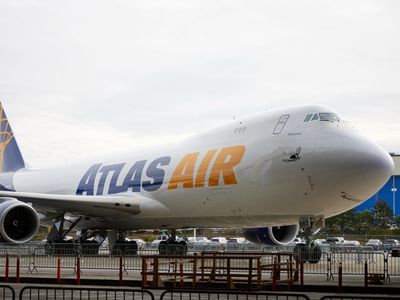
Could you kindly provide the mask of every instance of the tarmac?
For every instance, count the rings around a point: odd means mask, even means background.
[[[197,281],[196,290],[209,291],[238,291],[255,293],[260,292],[270,292],[274,290],[285,293],[298,293],[307,295],[311,299],[320,299],[324,296],[331,295],[375,296],[379,299],[400,299],[400,274],[399,270],[400,260],[396,259],[389,260],[389,272],[385,274],[399,274],[384,278],[378,278],[374,284],[369,281],[366,287],[363,272],[365,258],[369,259],[370,272],[379,273],[384,273],[383,257],[379,252],[375,256],[363,257],[358,261],[358,256],[346,254],[346,256],[332,255],[331,265],[327,264],[327,258],[322,259],[319,264],[304,264],[305,273],[302,285],[300,279],[292,284],[277,283],[275,289],[271,282],[258,290],[253,286],[249,289],[248,284],[235,282],[218,282],[210,280]],[[3,261],[0,270],[0,280],[2,284],[10,285],[15,289],[17,297],[22,287],[29,286],[60,288],[82,287],[98,289],[105,288],[142,290],[141,258],[131,258],[126,260],[122,266],[122,278],[119,270],[120,262],[120,257],[81,257],[81,271],[78,277],[75,257],[61,257],[61,267],[59,281],[57,279],[57,257],[47,256],[37,256],[35,257],[21,257],[21,265],[19,283],[17,283],[15,257],[10,258],[10,266],[7,283],[6,281]],[[146,289],[151,291],[157,300],[166,289],[186,289],[191,288],[191,279],[184,277],[181,285],[181,278],[164,276],[163,281],[165,288],[152,289],[152,276],[149,276]],[[340,283],[338,272],[339,260],[344,270],[344,274],[353,272],[359,275],[343,275]],[[263,275],[265,280],[271,279],[271,272]],[[282,277],[286,276],[283,271]],[[330,272],[326,271],[331,268]]]
[[[123,273],[122,281],[119,280],[119,272],[115,270],[82,270],[80,277],[80,286],[77,285],[77,273],[72,269],[62,270],[60,278],[60,284],[57,284],[57,279],[53,269],[40,269],[31,273],[28,268],[23,268],[20,274],[20,283],[16,284],[15,272],[10,272],[8,282],[4,282],[4,277],[0,279],[2,283],[12,286],[18,296],[21,289],[26,286],[47,287],[57,288],[74,287],[106,288],[141,289],[142,283],[141,271],[131,270]],[[305,294],[311,299],[321,299],[323,296],[343,294],[355,296],[375,296],[379,299],[391,299],[397,295],[396,299],[400,299],[400,277],[393,277],[380,284],[369,284],[365,287],[364,276],[345,275],[342,279],[342,285],[340,288],[338,279],[336,275],[328,281],[326,275],[304,275],[303,286],[298,281],[292,285],[282,284],[277,285],[278,292],[285,292]],[[248,286],[233,285],[229,286],[225,283],[219,283],[206,282],[198,284],[197,289],[212,291],[244,291],[248,290]],[[156,299],[167,289],[174,288],[174,283],[166,280],[164,289],[149,289]],[[251,292],[273,291],[272,285],[268,285],[259,290],[252,290]],[[185,279],[183,288],[190,288],[191,283]],[[175,285],[179,290],[180,284],[179,283]]]

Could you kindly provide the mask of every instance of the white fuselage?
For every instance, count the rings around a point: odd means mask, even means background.
[[[14,187],[17,192],[44,193],[66,195],[132,195],[132,199],[141,196],[145,199],[140,201],[140,213],[118,219],[101,219],[88,217],[78,225],[82,228],[129,229],[203,227],[234,227],[238,228],[288,225],[298,223],[299,218],[305,216],[332,216],[353,208],[373,195],[384,185],[393,169],[393,163],[389,155],[380,147],[363,136],[346,122],[340,121],[331,122],[318,120],[303,122],[308,113],[334,113],[329,108],[317,106],[304,106],[273,110],[230,122],[220,127],[205,132],[180,143],[141,151],[43,170],[19,170],[14,177]]]

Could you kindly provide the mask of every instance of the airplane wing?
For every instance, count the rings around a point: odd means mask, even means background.
[[[141,195],[131,195],[133,196],[123,195],[93,196],[61,195],[57,194],[46,194],[19,192],[6,191],[0,191],[0,198],[13,198],[26,203],[31,203],[34,208],[39,212],[46,215],[51,214],[56,214],[69,213],[80,216],[86,216],[98,218],[121,218],[139,214],[141,212],[139,205],[144,203],[153,202],[154,200]]]

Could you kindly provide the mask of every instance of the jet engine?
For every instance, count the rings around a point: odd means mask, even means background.
[[[285,246],[291,243],[296,237],[299,231],[299,224],[293,225],[272,227],[252,228],[243,230],[245,238],[250,241],[254,243],[263,244],[274,246]]]
[[[3,239],[8,242],[16,244],[21,244],[27,242],[33,238],[37,232],[39,228],[39,218],[37,212],[29,205],[14,198],[0,198],[0,234]]]

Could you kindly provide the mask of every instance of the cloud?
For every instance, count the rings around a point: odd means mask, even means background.
[[[282,105],[317,103],[331,106],[362,130],[376,139],[389,151],[400,151],[399,129],[396,123],[396,113],[399,109],[400,49],[400,21],[398,17],[400,3],[393,1],[247,1],[186,1],[182,0],[160,1],[75,1],[61,2],[45,0],[33,1],[0,2],[0,95],[25,155],[36,166],[46,161],[59,162],[98,153],[164,141],[198,132],[239,116]]]

